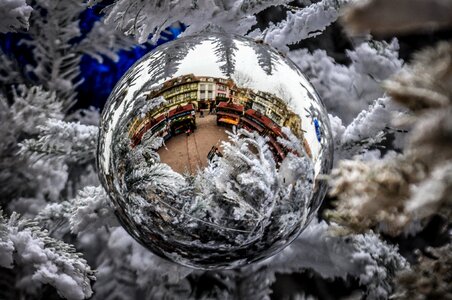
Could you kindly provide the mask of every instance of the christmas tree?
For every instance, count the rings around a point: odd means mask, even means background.
[[[447,0],[354,1],[348,0],[280,0],[162,1],[0,0],[0,114],[1,118],[0,137],[0,299],[350,299],[451,299],[450,211],[452,204],[452,80],[452,45],[447,41],[452,3]],[[106,191],[99,182],[96,158],[101,110],[113,85],[134,61],[157,45],[177,36],[189,36],[201,32],[220,32],[238,34],[272,46],[295,63],[309,78],[328,110],[334,141],[334,167],[330,174],[321,175],[331,188],[318,214],[292,244],[279,253],[263,261],[236,269],[204,271],[185,267],[160,258],[136,242],[118,222]],[[231,142],[223,153],[234,160],[215,159],[216,167],[230,171],[220,174],[211,169],[197,179],[208,196],[183,209],[199,215],[208,214],[213,208],[205,203],[220,190],[231,195],[261,193],[260,207],[254,207],[264,221],[270,184],[282,185],[264,140],[240,129],[230,134]],[[164,166],[139,173],[130,172],[128,179],[135,182],[137,192],[151,180],[170,191],[177,185],[182,190],[180,177],[169,177]],[[254,80],[234,71],[234,44],[220,43],[216,49],[225,63],[221,68],[237,82],[245,83]],[[145,135],[148,149],[140,145],[129,160],[138,163],[156,158],[143,155],[163,142]],[[293,155],[290,162],[280,168],[304,174],[306,162]],[[225,175],[238,177],[245,174],[248,185],[233,189],[223,183]],[[264,72],[272,73],[274,58],[266,52],[256,52]],[[103,88],[96,93],[91,72],[100,80],[103,69],[114,74],[97,84]],[[302,204],[307,188],[298,186],[292,196]],[[256,149],[236,155],[245,145],[253,143]],[[294,150],[297,146],[289,139],[281,142]],[[142,103],[143,115],[151,108]],[[177,60],[171,52],[164,59]],[[165,77],[174,70],[161,70]]]

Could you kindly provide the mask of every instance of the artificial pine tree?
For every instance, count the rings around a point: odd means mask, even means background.
[[[444,42],[417,54],[408,65],[398,56],[399,46],[397,39],[389,39],[392,32],[411,32],[425,27],[444,28],[450,25],[451,1],[405,1],[373,0],[364,5],[354,1],[331,0],[311,1],[264,0],[178,1],[109,1],[100,21],[96,22],[90,31],[82,33],[79,22],[81,15],[104,1],[60,0],[0,0],[0,32],[19,31],[22,44],[29,47],[34,62],[24,64],[11,53],[0,53],[0,200],[2,212],[0,219],[0,298],[11,299],[188,299],[272,299],[283,274],[305,274],[304,279],[313,277],[318,285],[340,287],[340,295],[371,299],[402,298],[451,298],[450,242],[447,230],[449,226],[452,184],[451,65],[451,44]],[[181,26],[179,22],[188,26],[183,35],[206,31],[221,31],[245,35],[269,44],[291,58],[310,79],[328,108],[335,142],[335,168],[330,176],[323,177],[331,183],[331,197],[325,200],[327,209],[285,250],[269,259],[240,269],[217,271],[194,270],[160,259],[134,241],[117,222],[109,203],[107,192],[100,186],[95,167],[99,115],[96,111],[74,109],[78,89],[83,79],[80,66],[84,54],[100,60],[116,59],[118,50],[131,48],[137,43],[155,43],[169,26]],[[444,240],[431,246],[447,246],[433,250],[417,264],[415,252],[430,246],[424,238],[420,249],[409,240],[422,238],[423,229],[431,224],[432,218],[444,225],[434,232]],[[165,171],[157,168],[140,174],[131,172],[129,177],[137,191],[145,180],[177,181],[178,178],[158,178]],[[340,298],[328,287],[322,295],[322,289],[302,288],[286,292],[285,297]],[[271,173],[271,167],[262,163],[268,172],[248,173],[250,182],[261,180],[273,184],[280,184],[277,178],[258,178]],[[233,74],[234,47],[219,45],[226,57],[225,70]],[[200,199],[192,207],[181,207],[196,214],[208,213],[207,199]],[[207,193],[214,193],[212,177],[200,178]],[[237,170],[247,172],[246,160],[236,157]],[[342,14],[348,34],[338,30],[337,20]],[[263,54],[258,57],[271,71],[272,59]],[[141,159],[146,149],[138,148],[130,161]],[[386,34],[387,40],[372,40],[371,32]],[[226,152],[232,155],[241,141],[236,140]],[[302,206],[303,192],[293,191],[295,195]],[[337,43],[349,44],[349,50],[338,49]],[[265,144],[259,144],[259,151],[265,154]],[[262,211],[272,204],[264,201]],[[397,18],[393,11],[397,11],[405,18]]]

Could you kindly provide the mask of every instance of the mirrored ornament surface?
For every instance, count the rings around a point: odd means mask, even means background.
[[[315,214],[326,192],[325,183],[317,178],[321,174],[328,173],[332,162],[332,142],[327,113],[312,86],[292,62],[268,46],[245,38],[223,34],[203,34],[184,38],[162,45],[131,67],[114,89],[103,112],[98,149],[98,165],[101,181],[108,192],[117,215],[126,230],[143,245],[158,255],[187,266],[206,269],[233,268],[265,258],[283,249],[304,229]]]

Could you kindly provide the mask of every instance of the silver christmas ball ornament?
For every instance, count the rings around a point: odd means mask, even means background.
[[[111,199],[116,215],[125,229],[141,244],[160,256],[190,267],[205,269],[234,268],[269,257],[289,245],[313,218],[326,192],[326,184],[317,178],[330,170],[332,162],[332,140],[327,113],[311,84],[292,62],[267,45],[242,37],[223,34],[203,34],[178,39],[160,46],[133,65],[118,83],[111,94],[102,116],[97,157],[100,178]]]

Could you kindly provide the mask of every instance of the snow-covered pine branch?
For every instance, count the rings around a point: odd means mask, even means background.
[[[61,159],[67,162],[82,164],[89,161],[94,161],[97,144],[98,128],[95,126],[83,125],[79,123],[67,122],[54,119],[48,119],[45,125],[39,126],[40,135],[36,138],[24,140],[21,144],[21,153],[33,154],[43,158],[52,158]]]
[[[34,10],[30,19],[30,40],[22,40],[22,43],[32,47],[33,55],[36,62],[36,66],[28,65],[27,67],[28,71],[36,77],[39,83],[45,86],[48,90],[55,91],[61,99],[64,99],[64,108],[67,109],[73,105],[75,100],[75,88],[81,83],[79,66],[81,57],[73,52],[70,41],[79,36],[78,19],[79,15],[84,9],[82,2],[73,0],[64,1],[60,0],[53,1],[37,0],[34,4]]]
[[[117,58],[115,52],[122,47],[127,48],[132,47],[132,40],[115,31],[111,26],[106,26],[100,21],[96,22],[91,30],[82,40],[79,25],[79,17],[87,8],[87,4],[82,1],[72,0],[57,0],[53,1],[37,0],[33,2],[34,10],[30,19],[30,39],[24,39],[20,42],[31,47],[36,65],[26,65],[26,72],[33,76],[28,76],[31,81],[35,81],[50,91],[55,91],[58,97],[63,100],[63,108],[65,112],[73,105],[76,97],[76,89],[83,80],[80,73],[80,66],[82,55],[89,54],[101,61],[102,55],[115,59]]]
[[[193,34],[211,27],[231,33],[235,33],[244,35],[257,22],[253,15],[271,6],[283,4],[291,2],[287,0],[266,0],[252,1],[248,0],[192,1],[163,1],[158,0],[142,1],[116,0],[108,9],[106,20],[107,24],[114,24],[119,29],[129,35],[134,35],[141,44],[148,40],[149,35],[153,35],[152,41],[156,42],[160,36],[161,32],[171,25],[179,22],[189,25],[183,35]],[[101,1],[91,1],[92,4]],[[209,23],[204,21],[209,19]]]
[[[100,122],[100,110],[92,106],[86,109],[79,109],[71,113],[65,117],[65,121],[70,122],[78,122],[84,125],[86,125],[99,126]]]
[[[129,49],[134,45],[134,41],[117,30],[112,26],[107,25],[102,21],[97,21],[91,30],[83,40],[73,48],[76,52],[87,54],[101,62],[103,61],[103,57],[107,57],[116,62],[119,58],[117,51]]]
[[[28,20],[33,9],[28,5],[25,0],[0,0],[0,33],[4,33],[24,29],[28,30],[29,26]]]
[[[165,294],[170,299],[191,299],[191,287],[185,288],[189,283],[185,278],[195,270],[165,260],[153,254],[139,244],[121,227],[113,229],[105,247],[103,247],[102,258],[102,262],[97,268],[97,280],[94,286],[95,293],[92,300],[138,299],[148,294],[148,299],[164,298]]]
[[[39,87],[32,87],[28,88],[24,85],[20,85],[15,89],[13,89],[13,102],[10,104],[4,95],[0,93],[0,119],[5,126],[0,127],[0,135],[2,138],[0,142],[0,150],[6,154],[6,149],[10,149],[16,147],[21,138],[35,135],[38,133],[37,126],[44,125],[48,118],[60,119],[64,116],[61,113],[61,104],[54,93],[48,92]]]
[[[28,135],[35,135],[40,132],[39,127],[45,125],[49,119],[61,120],[64,116],[62,112],[62,101],[58,98],[56,96],[55,92],[46,91],[42,87],[38,86],[26,87],[25,85],[21,85],[13,90],[14,100],[10,108],[11,113],[15,121],[15,125]]]
[[[74,247],[59,240],[50,237],[47,232],[41,229],[36,222],[19,218],[19,215],[13,213],[9,220],[0,215],[0,248],[1,266],[6,268],[21,267],[24,272],[30,275],[24,277],[21,283],[22,287],[26,290],[34,287],[36,283],[43,284],[49,284],[55,287],[60,295],[68,299],[85,299],[91,297],[92,293],[91,286],[91,281],[95,280],[94,273],[85,260],[81,258],[81,254],[76,252]]]
[[[349,276],[357,277],[361,285],[365,288],[367,299],[387,299],[392,293],[392,281],[396,272],[408,266],[405,259],[399,254],[396,247],[387,244],[372,233],[344,236],[336,236],[332,226],[327,225],[325,221],[319,222],[314,220],[291,245],[275,256],[255,265],[243,269],[243,273],[251,277],[260,272],[267,274],[268,286],[274,278],[274,273],[287,274],[298,272],[309,269],[314,271],[322,277],[331,279],[339,277],[345,279]],[[258,285],[253,284],[246,286],[252,290]]]
[[[56,223],[60,226],[64,223],[68,222],[70,227],[70,231],[76,234],[87,231],[92,232],[104,226],[112,226],[117,224],[116,218],[114,215],[113,210],[109,205],[108,196],[105,191],[101,186],[88,186],[81,190],[80,190],[75,198],[62,202],[48,204],[45,208],[41,210],[36,219],[36,220],[50,228]]]
[[[96,275],[97,279],[95,285],[93,299],[136,299],[143,293],[157,297],[156,295],[166,294],[179,295],[178,299],[184,299],[189,296],[190,290],[182,292],[180,287],[185,281],[185,277],[194,270],[167,261],[156,256],[140,245],[121,227],[110,227],[117,225],[113,210],[109,207],[107,195],[102,187],[92,187],[88,186],[78,193],[77,197],[68,201],[50,204],[40,212],[36,220],[53,231],[57,225],[60,235],[70,232],[77,234],[79,238],[85,240],[96,239],[99,246],[96,250]],[[109,227],[108,231],[97,231],[100,227]],[[173,294],[169,285],[174,286]]]
[[[392,134],[396,138],[393,142],[394,146],[402,143],[398,140],[403,140],[404,134],[402,129],[397,129],[392,126],[392,120],[397,120],[405,115],[401,107],[399,106],[387,96],[383,96],[375,101],[367,110],[363,110],[340,134],[335,136],[337,145],[335,155],[335,159],[349,159],[356,155],[368,153],[370,148],[374,147],[385,140],[388,134]],[[380,151],[375,149],[374,152],[378,152],[378,158]]]
[[[407,138],[407,144],[402,154],[395,156],[388,156],[381,160],[367,162],[343,161],[333,170],[331,183],[332,187],[331,194],[339,198],[336,209],[329,215],[335,220],[359,232],[372,227],[392,235],[404,233],[414,233],[422,228],[419,223],[438,213],[447,217],[451,215],[451,199],[443,196],[451,190],[450,169],[452,162],[452,121],[450,117],[452,109],[452,91],[449,84],[452,80],[449,72],[452,68],[451,45],[447,43],[440,43],[437,47],[425,50],[418,54],[412,64],[384,84],[394,101],[414,112],[408,120],[413,124]],[[442,58],[439,62],[438,57]]]
[[[36,162],[22,156],[17,156],[19,149],[19,144],[23,139],[33,137],[37,135],[39,131],[37,127],[45,124],[49,118],[61,119],[63,115],[61,112],[61,103],[55,96],[55,94],[44,90],[40,87],[27,87],[24,85],[20,85],[12,90],[12,101],[10,102],[0,93],[0,117],[1,123],[5,126],[0,126],[0,170],[0,193],[3,204],[8,203],[15,197],[19,196],[27,198],[33,195],[33,197],[40,198],[41,195],[48,199],[55,199],[62,188],[61,183],[67,179],[67,173],[64,165],[57,162],[47,163],[44,168],[42,162]],[[34,205],[40,201],[33,201]]]
[[[403,62],[398,58],[398,42],[394,39],[391,43],[370,41],[363,43],[351,51],[347,51],[346,54],[350,59],[352,63],[348,66],[338,64],[323,50],[317,50],[312,53],[305,49],[290,51],[289,56],[308,77],[320,95],[328,110],[332,114],[340,117],[345,125],[350,123],[359,113],[364,110],[377,99],[383,97],[384,91],[381,87],[381,82],[400,70]]]
[[[344,144],[356,142],[367,138],[372,137],[389,126],[391,121],[392,116],[391,113],[395,112],[395,106],[387,96],[376,100],[369,108],[369,110],[363,110],[347,127],[342,136],[342,143]]]
[[[263,33],[263,40],[270,45],[280,50],[287,52],[288,48],[287,45],[294,44],[304,39],[320,35],[324,30],[328,26],[339,18],[339,9],[349,2],[351,0],[321,0],[321,1],[314,3],[307,7],[298,9],[294,12],[288,11],[286,19],[277,24],[271,24]]]
[[[159,1],[133,1],[117,0],[108,9],[106,22],[115,25],[125,33],[136,36],[141,44],[146,42],[149,35],[153,35],[153,42],[157,41],[164,29],[180,21],[188,26],[183,35],[193,34],[212,27],[217,30],[245,35],[256,22],[254,15],[271,6],[283,5],[291,2],[286,0],[271,1],[267,0],[254,1],[232,0],[210,1],[180,1],[163,3]],[[335,21],[339,15],[338,10],[351,0],[323,0],[307,7],[301,8],[290,7],[296,12],[289,11],[286,19],[277,24],[273,24],[262,33],[258,31],[253,31],[250,36],[263,38],[265,42],[281,50],[287,50],[287,45],[295,43],[306,38],[318,35],[329,25]],[[102,1],[89,1],[91,5]],[[207,23],[201,21],[207,19],[211,21]]]
[[[7,86],[9,86],[13,84],[19,84],[23,82],[23,79],[16,61],[11,57],[7,55],[0,49],[0,84]]]

